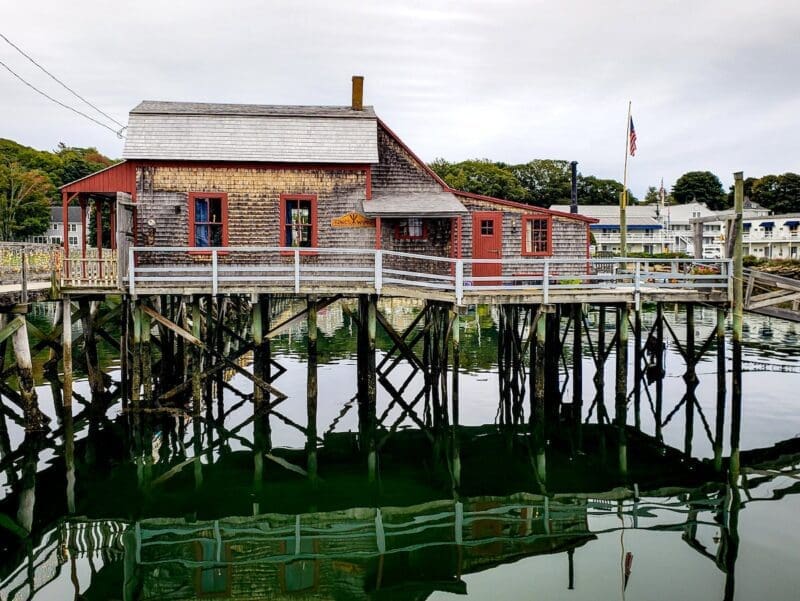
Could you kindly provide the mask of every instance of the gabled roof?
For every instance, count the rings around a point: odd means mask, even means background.
[[[371,106],[359,112],[349,107],[254,105],[144,101],[130,112],[123,157],[127,159],[162,160],[231,161],[294,163],[372,164],[378,162],[377,133],[377,120]]]

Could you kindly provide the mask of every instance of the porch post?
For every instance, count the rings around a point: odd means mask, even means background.
[[[88,234],[87,229],[86,200],[84,196],[79,196],[79,201],[81,216],[81,229],[82,233],[81,242],[81,277],[86,278],[85,270],[86,264],[85,265],[87,242]]]
[[[95,208],[96,228],[96,242],[97,248],[98,270],[98,276],[101,280],[103,276],[102,261],[102,249],[103,245],[102,228],[102,200],[99,198],[95,198],[94,204]]]
[[[381,217],[375,217],[375,250],[381,250],[382,246],[382,226]]]
[[[69,251],[68,228],[69,198],[68,193],[65,189],[62,193],[62,213],[63,235],[63,240],[62,242],[64,251],[65,263],[65,273],[66,277],[69,277]]]
[[[110,247],[111,251],[116,250],[116,211],[117,205],[115,200],[109,201],[110,215]]]

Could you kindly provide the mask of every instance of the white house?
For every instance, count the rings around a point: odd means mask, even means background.
[[[26,241],[30,242],[62,245],[63,241],[63,232],[62,207],[50,207],[50,222],[47,229],[42,235],[29,237]],[[68,222],[69,242],[71,246],[77,246],[81,229],[81,208],[77,207],[70,207],[68,215],[69,223]]]

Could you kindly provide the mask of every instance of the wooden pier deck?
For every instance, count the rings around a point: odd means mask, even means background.
[[[459,305],[481,303],[492,304],[515,303],[543,304],[673,302],[697,302],[728,303],[731,298],[731,264],[728,260],[575,259],[457,259],[369,249],[309,249],[258,247],[230,247],[211,249],[176,247],[134,247],[123,260],[132,270],[120,265],[120,276],[110,277],[110,268],[94,272],[96,277],[86,277],[86,268],[67,261],[67,270],[59,274],[60,292],[67,295],[127,293],[132,296],[170,294],[182,295],[257,294],[269,293],[302,295],[369,294],[391,297],[435,300]],[[500,276],[472,276],[479,264],[493,264],[499,266]]]

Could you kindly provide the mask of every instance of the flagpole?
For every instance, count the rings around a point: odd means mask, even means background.
[[[620,198],[620,252],[622,257],[627,257],[627,220],[626,216],[627,200],[627,175],[628,159],[630,136],[631,108],[631,100],[629,104],[626,123],[626,139],[624,165],[623,184],[623,189]]]

